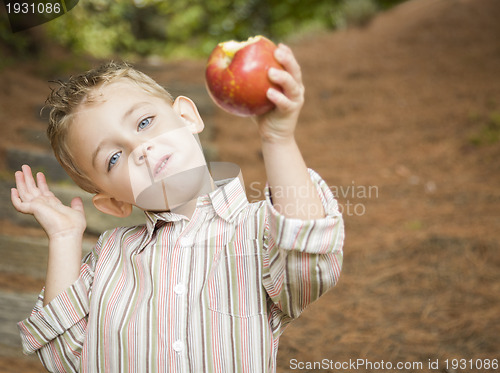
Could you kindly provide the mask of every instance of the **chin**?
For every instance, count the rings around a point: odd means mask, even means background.
[[[207,193],[211,190],[211,180],[210,175],[206,166],[201,166],[185,171],[183,171],[154,182],[145,188],[135,196],[135,205],[143,210],[152,211],[171,211]]]

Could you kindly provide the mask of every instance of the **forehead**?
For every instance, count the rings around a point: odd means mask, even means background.
[[[123,98],[132,99],[135,97],[142,98],[147,97],[151,98],[153,96],[134,82],[127,78],[119,78],[115,80],[101,85],[90,92],[86,98],[82,103],[83,105],[97,103],[102,103],[111,100],[121,101]]]
[[[105,119],[102,117],[108,117],[112,114],[126,116],[126,112],[130,114],[131,108],[138,105],[138,103],[147,103],[163,110],[169,107],[173,104],[163,97],[153,94],[134,82],[127,78],[120,78],[97,87],[87,95],[86,99],[81,103],[75,112],[74,121],[89,119]]]
[[[114,125],[118,124],[129,115],[132,110],[139,103],[151,103],[155,102],[155,98],[128,79],[122,78],[95,88],[79,106],[73,116],[72,124],[68,129],[68,135],[70,139],[83,138],[87,136],[88,131],[92,131],[92,136],[101,137],[107,133],[106,128],[111,129]]]

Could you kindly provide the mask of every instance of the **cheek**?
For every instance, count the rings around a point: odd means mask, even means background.
[[[120,201],[131,203],[134,203],[133,196],[131,179],[135,176],[131,174],[127,164],[125,164],[112,171],[109,177],[103,178],[96,183],[99,189]]]
[[[204,162],[203,150],[200,143],[198,136],[190,133],[186,133],[180,140],[178,148],[184,153],[189,163],[196,163],[198,166],[200,162]]]

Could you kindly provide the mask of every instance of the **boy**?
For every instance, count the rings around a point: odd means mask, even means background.
[[[238,177],[218,188],[208,171],[203,155],[194,135],[203,129],[203,123],[193,102],[184,96],[174,100],[150,78],[125,65],[110,64],[71,79],[49,97],[48,104],[52,107],[48,132],[56,157],[79,186],[94,194],[93,203],[103,213],[126,217],[134,205],[145,211],[146,225],[115,229],[102,234],[94,249],[81,261],[81,243],[86,224],[81,200],[75,199],[66,207],[49,191],[43,174],[38,173],[35,181],[28,166],[15,173],[17,187],[11,190],[12,203],[18,211],[34,215],[49,236],[49,260],[45,287],[30,317],[19,324],[26,353],[37,352],[46,369],[56,372],[274,372],[279,338],[288,323],[299,315],[303,309],[337,282],[342,261],[343,221],[330,190],[317,174],[307,169],[294,139],[294,130],[303,101],[304,92],[299,66],[288,46],[279,45],[274,56],[286,71],[269,70],[269,76],[284,92],[270,89],[267,96],[277,107],[269,113],[257,118],[268,182],[265,201],[249,204]]]

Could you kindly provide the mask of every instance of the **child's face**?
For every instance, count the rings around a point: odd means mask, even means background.
[[[172,105],[164,99],[153,96],[127,79],[121,79],[97,89],[93,94],[91,102],[82,104],[77,112],[69,131],[68,140],[76,164],[89,177],[102,193],[114,200],[137,206],[146,210],[164,211],[182,204],[197,196],[206,170],[206,163],[200,146],[194,133],[201,131],[203,124],[193,103],[186,98],[180,98]]]

